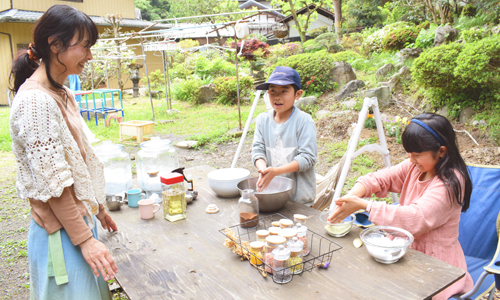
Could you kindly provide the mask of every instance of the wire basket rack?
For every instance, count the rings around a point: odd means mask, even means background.
[[[292,276],[292,278],[297,275],[301,276],[306,272],[310,272],[314,269],[319,268],[328,268],[334,252],[342,248],[340,245],[321,235],[309,229],[307,230],[307,245],[310,251],[308,255],[303,258],[302,265],[303,272],[296,274],[291,270],[295,270],[299,264],[289,266]],[[267,229],[272,226],[272,222],[290,218],[288,218],[278,213],[259,218],[257,226],[252,228],[243,228],[238,224],[219,230],[225,237],[230,239],[251,255],[255,257],[256,261],[261,259],[251,253],[250,249],[246,248],[243,243],[246,241],[249,242],[256,241],[257,239],[256,231],[263,229]],[[231,236],[225,233],[228,228],[233,231],[235,235]],[[265,262],[263,263],[268,267],[274,272],[277,270],[272,266]],[[254,220],[242,224],[254,222],[256,221]],[[285,272],[285,270],[281,270],[278,272]],[[286,282],[277,282],[280,283],[288,283]]]

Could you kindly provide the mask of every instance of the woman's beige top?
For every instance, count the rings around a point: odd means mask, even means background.
[[[82,130],[83,122],[80,116],[76,103],[69,90],[58,92],[51,90],[34,79],[28,79],[20,88],[14,99],[10,116],[10,129],[13,142],[12,149],[17,159],[17,180],[16,185],[21,198],[30,200],[34,220],[50,234],[63,227],[67,232],[73,244],[77,245],[91,237],[91,233],[82,216],[88,216],[97,214],[99,210],[99,203],[103,204],[105,200],[103,167],[93,150]],[[90,229],[94,226],[92,218],[88,218]]]

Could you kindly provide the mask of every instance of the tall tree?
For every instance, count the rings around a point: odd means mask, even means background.
[[[317,19],[317,9],[325,4],[327,0],[272,0],[271,4],[280,6],[284,15],[290,14],[293,16],[294,24],[295,29],[299,32],[302,46],[306,39],[306,32],[308,31],[309,25]],[[307,9],[304,13],[300,15],[296,12],[303,8]]]
[[[342,0],[333,0],[334,11],[335,17],[335,22],[334,26],[335,28],[335,32],[337,35],[337,44],[340,44],[341,37],[342,17],[341,6],[342,8]]]
[[[142,19],[150,21],[162,19],[166,18],[169,10],[169,5],[168,0],[134,0],[135,7],[140,9]]]
[[[169,17],[180,17],[197,16],[235,12],[239,11],[238,2],[231,0],[181,0],[183,1],[175,0],[167,0],[170,6]],[[222,22],[240,19],[242,15],[227,15],[225,16],[220,16],[202,17],[188,20],[185,22],[196,23],[209,23],[214,24]],[[218,31],[216,31],[218,39],[218,43],[222,44],[223,42]]]

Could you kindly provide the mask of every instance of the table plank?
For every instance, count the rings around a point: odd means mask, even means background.
[[[206,174],[214,168],[202,166],[188,169],[184,172],[193,174],[195,190],[199,191],[198,199],[188,205],[187,219],[171,223],[158,214],[151,220],[140,220],[138,209],[125,206],[119,211],[109,212],[120,229],[115,233],[107,233],[100,229],[100,238],[108,247],[119,268],[116,278],[131,299],[284,299],[288,298],[297,299],[424,299],[430,297],[465,275],[463,270],[411,249],[397,263],[388,265],[380,264],[370,257],[364,246],[358,249],[352,246],[352,241],[359,235],[359,229],[355,228],[343,238],[328,237],[343,247],[332,254],[332,260],[328,269],[315,269],[300,276],[294,276],[290,283],[282,285],[274,283],[271,276],[264,278],[246,261],[240,261],[239,257],[223,246],[224,237],[218,230],[239,223],[237,198],[229,199],[218,198],[209,187]],[[318,216],[320,211],[291,202],[278,212],[292,219],[294,213]],[[326,237],[326,232],[318,219],[314,217],[307,221],[308,228]],[[216,214],[205,214],[205,208],[214,202],[221,210]]]

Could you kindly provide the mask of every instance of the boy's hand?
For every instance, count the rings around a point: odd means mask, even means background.
[[[259,170],[258,169],[259,175],[259,179],[257,182],[257,192],[261,192],[267,188],[269,184],[276,175],[276,169],[273,167],[267,167],[267,168]]]

